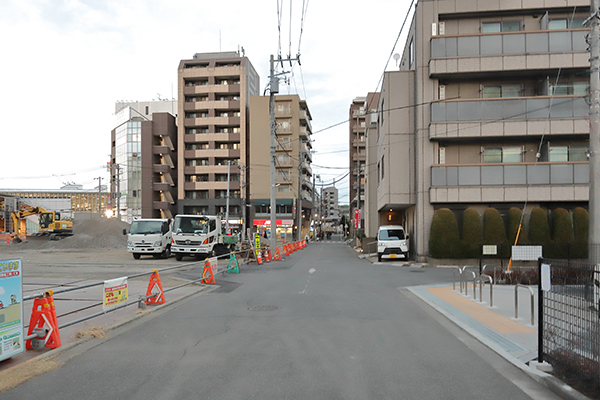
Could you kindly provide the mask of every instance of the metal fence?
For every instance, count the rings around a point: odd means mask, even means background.
[[[538,270],[542,282],[539,286],[538,341],[539,354],[538,361],[548,361],[553,367],[556,373],[566,380],[576,380],[579,385],[593,393],[600,390],[600,265],[589,263],[550,259],[540,259]]]

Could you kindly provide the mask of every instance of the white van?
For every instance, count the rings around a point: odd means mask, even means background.
[[[405,234],[404,228],[399,225],[386,225],[380,227],[377,236],[378,261],[381,261],[383,258],[394,259],[401,255],[406,260],[408,260],[409,252],[409,236]]]
[[[152,255],[156,258],[169,258],[171,251],[171,229],[172,219],[137,219],[132,222],[129,231],[123,228],[123,234],[128,236],[127,248],[128,252],[132,253],[134,259],[139,259],[141,255]]]

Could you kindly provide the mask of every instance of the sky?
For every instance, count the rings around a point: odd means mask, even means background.
[[[0,189],[57,189],[67,183],[81,184],[86,189],[97,187],[99,177],[105,184],[109,176],[106,167],[110,153],[110,132],[115,127],[114,110],[116,101],[146,101],[177,97],[177,69],[180,60],[192,58],[195,53],[243,50],[259,74],[262,95],[268,82],[270,55],[300,56],[301,63],[286,68],[289,85],[280,83],[280,94],[297,94],[306,101],[313,119],[313,171],[327,184],[348,174],[348,123],[325,129],[348,119],[351,100],[377,90],[383,71],[397,69],[391,54],[402,52],[409,20],[395,49],[394,46],[412,0],[295,0],[222,0],[214,2],[191,0],[0,0],[0,29],[2,61],[0,65],[0,110],[2,117],[0,130],[3,165],[0,181]],[[336,183],[342,204],[348,204],[348,179]]]

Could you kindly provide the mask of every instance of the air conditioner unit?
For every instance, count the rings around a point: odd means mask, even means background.
[[[432,33],[431,31],[432,36],[437,36],[437,24],[438,23],[434,22],[432,24]]]
[[[378,122],[378,114],[377,110],[371,110],[369,116],[370,114],[370,121],[369,119],[370,126],[376,126]]]
[[[445,22],[439,22],[439,29],[438,31],[439,35],[445,35]]]

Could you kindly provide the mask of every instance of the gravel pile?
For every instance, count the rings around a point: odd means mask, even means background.
[[[128,229],[130,225],[114,218],[107,218],[95,217],[87,220],[74,221],[74,235],[66,237],[60,240],[50,240],[48,236],[32,237],[21,243],[12,243],[22,250],[27,248],[44,250],[59,249],[107,249],[126,248],[127,240],[127,236],[122,234],[123,229]]]

